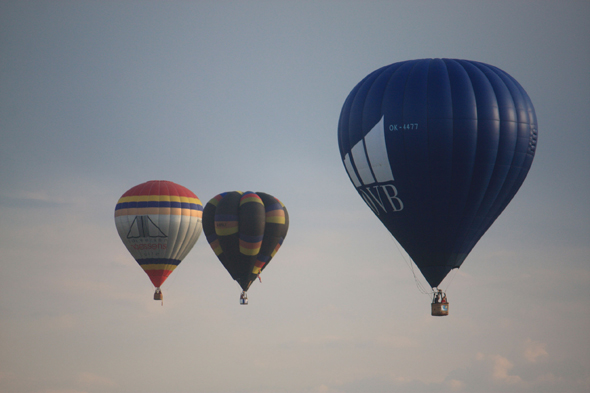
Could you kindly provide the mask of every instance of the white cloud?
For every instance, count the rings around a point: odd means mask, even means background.
[[[116,387],[118,384],[110,378],[105,377],[89,372],[81,372],[78,376],[78,382],[83,385],[89,387]]]
[[[493,379],[504,382],[510,384],[514,384],[522,382],[521,376],[514,375],[510,375],[509,372],[514,366],[512,362],[506,358],[496,354],[493,358]]]
[[[445,382],[445,384],[453,391],[458,391],[462,390],[465,386],[465,383],[462,381],[454,379]]]
[[[525,345],[524,357],[530,362],[534,363],[541,359],[547,358],[548,354],[546,350],[546,344],[544,343],[534,341],[528,338]]]

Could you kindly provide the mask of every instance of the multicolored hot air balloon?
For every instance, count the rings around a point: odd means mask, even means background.
[[[197,196],[187,188],[169,181],[149,181],[132,188],[122,195],[115,208],[115,223],[120,237],[131,254],[145,271],[156,288],[154,300],[162,300],[161,286],[164,282],[186,256],[197,241],[202,231],[202,218],[203,208],[201,202]]]
[[[234,191],[220,194],[211,199],[206,205],[203,212],[203,229],[208,242],[218,258],[234,280],[242,287],[241,304],[247,304],[247,297],[246,293],[252,283],[267,266],[282,244],[288,230],[289,220],[287,209],[279,200],[268,194],[260,192],[244,192]]]
[[[422,59],[396,63],[376,70],[363,79],[350,93],[342,108],[338,129],[339,148],[345,168],[358,193],[415,262],[431,287],[436,288],[451,270],[460,266],[477,242],[512,199],[525,179],[533,160],[537,143],[537,122],[534,108],[526,92],[514,78],[496,67],[475,61],[444,59]]]

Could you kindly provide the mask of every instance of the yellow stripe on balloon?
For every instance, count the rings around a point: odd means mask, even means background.
[[[223,251],[219,243],[219,240],[217,239],[210,243],[210,246],[213,250],[217,257],[218,256],[223,252]]]
[[[277,245],[274,250],[273,250],[271,254],[271,258],[274,257],[277,252],[281,246],[281,244],[277,244]]]
[[[285,224],[285,217],[283,216],[267,216],[265,222],[268,223]]]
[[[166,264],[145,264],[140,266],[145,270],[143,271],[154,270],[165,270],[172,271],[177,267],[176,265]]]
[[[251,248],[240,246],[240,253],[244,255],[253,256],[258,254],[260,250],[260,247],[256,248]]]
[[[240,200],[240,206],[241,206],[246,203],[255,202],[264,205],[261,199],[255,194],[251,195],[253,196],[246,197]]]
[[[127,209],[120,209],[115,211],[115,217],[131,215],[135,216],[136,215],[176,215],[189,216],[193,217],[202,218],[203,211],[199,210],[174,208],[175,209],[165,208],[131,208]]]
[[[223,223],[215,223],[215,230],[217,235],[220,236],[226,236],[238,233],[238,226],[236,221],[234,225],[218,225]]]

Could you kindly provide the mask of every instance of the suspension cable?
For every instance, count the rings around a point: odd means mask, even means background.
[[[430,295],[435,291],[431,290],[427,290],[417,276],[414,269],[414,265],[412,261],[408,261],[403,253],[394,237],[390,234],[394,244],[400,255],[410,270],[414,278],[415,283],[420,293],[424,294],[430,297]]]

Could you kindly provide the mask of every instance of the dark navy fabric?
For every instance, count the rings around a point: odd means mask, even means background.
[[[524,180],[532,163],[537,143],[537,120],[531,100],[517,81],[500,69],[480,62],[450,59],[423,59],[395,63],[377,70],[367,76],[351,91],[342,108],[338,129],[338,138],[341,156],[353,183],[364,200],[412,258],[432,287],[437,287],[451,269],[459,267],[477,242],[512,199]],[[382,182],[375,181],[381,162],[375,151],[375,140],[386,146],[385,164],[390,168],[393,180]],[[362,172],[368,163],[373,180]],[[383,118],[383,130],[373,130]],[[383,137],[367,135],[382,131]]]

